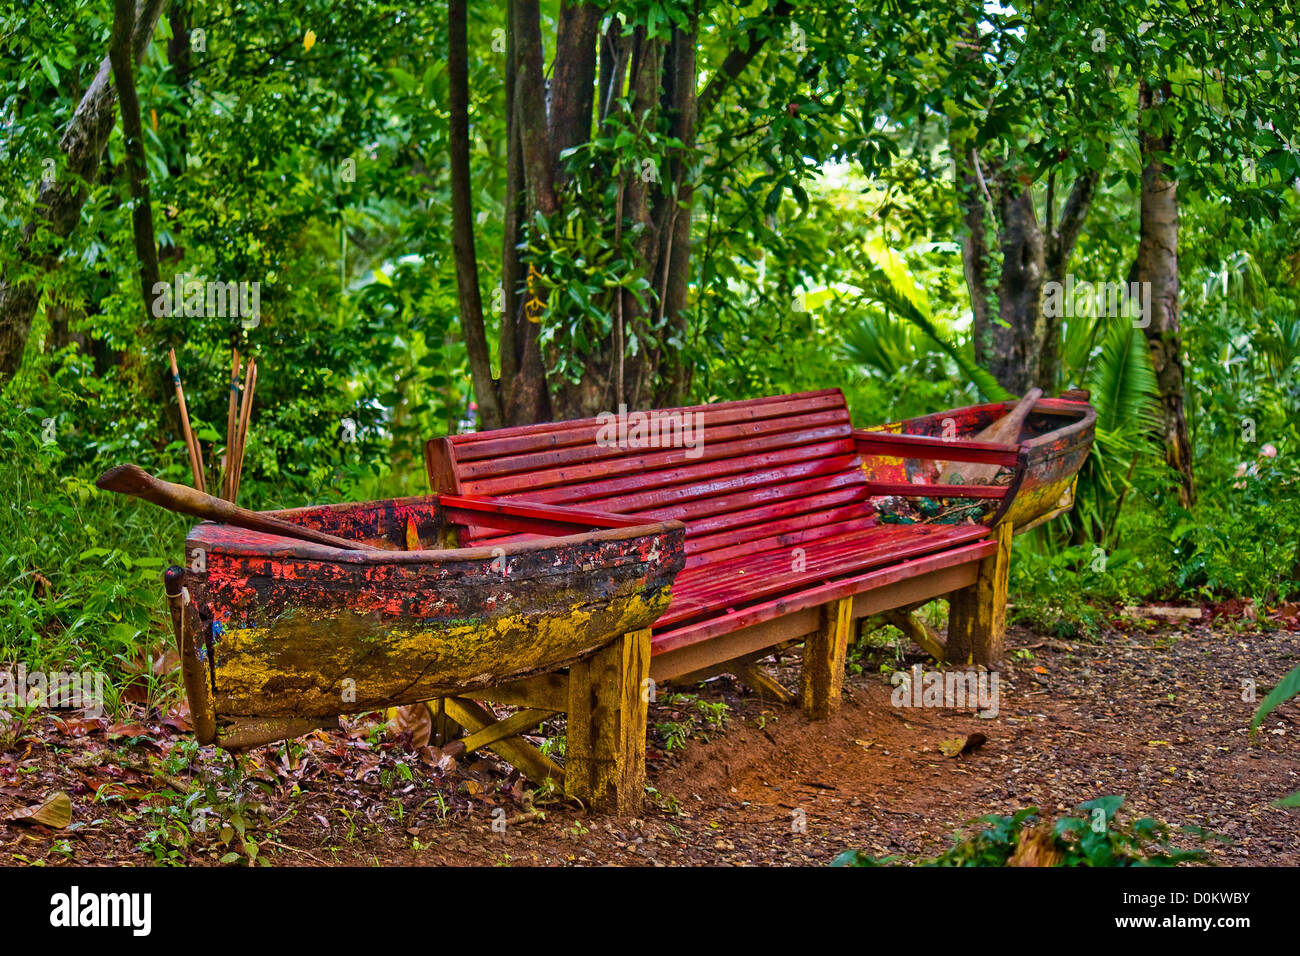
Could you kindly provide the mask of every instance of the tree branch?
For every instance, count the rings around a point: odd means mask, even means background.
[[[757,25],[746,32],[747,42],[744,49],[733,49],[724,60],[723,64],[710,80],[698,97],[698,115],[709,114],[729,84],[737,78],[762,49],[768,38],[765,34],[760,36]],[[773,21],[788,16],[793,9],[793,4],[785,0],[779,0],[771,9],[769,16]]]

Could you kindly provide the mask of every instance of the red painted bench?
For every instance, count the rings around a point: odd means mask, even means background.
[[[840,701],[845,655],[855,620],[895,609],[908,609],[936,597],[954,594],[950,650],[976,662],[995,666],[1000,655],[1009,533],[980,525],[882,524],[871,499],[909,490],[868,480],[858,450],[937,459],[1018,465],[1016,448],[955,443],[853,429],[842,392],[832,389],[654,412],[671,447],[635,447],[635,440],[620,441],[608,418],[556,422],[434,439],[425,448],[432,490],[480,511],[502,502],[533,505],[536,517],[578,509],[595,528],[679,518],[686,526],[686,566],[674,581],[672,603],[650,632],[648,676],[659,683],[729,670],[762,683],[752,663],[775,646],[805,642],[800,698],[809,717],[828,717]],[[473,524],[473,511],[463,511],[459,545],[496,546],[526,534]],[[1005,488],[964,489],[989,498],[1005,496]]]

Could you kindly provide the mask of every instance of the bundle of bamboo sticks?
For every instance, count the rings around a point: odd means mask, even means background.
[[[237,500],[253,398],[257,379],[256,359],[249,359],[244,370],[244,378],[241,389],[240,379],[241,363],[238,351],[233,351],[227,421],[227,434],[221,484],[221,497],[233,503]],[[189,416],[174,349],[169,352],[170,366],[179,406],[183,436],[186,444],[196,490],[207,494],[206,473],[200,444],[191,427]]]

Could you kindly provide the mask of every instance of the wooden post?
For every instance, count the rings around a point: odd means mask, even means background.
[[[853,600],[851,596],[823,605],[823,625],[805,640],[804,657],[801,672],[800,696],[802,708],[809,719],[822,720],[829,718],[838,710],[841,702],[846,656],[853,620]]]
[[[640,809],[644,795],[647,718],[649,697],[650,629],[644,629],[624,635],[589,658],[570,667],[565,772],[565,793],[597,811],[631,815]]]
[[[951,594],[948,633],[945,649],[948,662],[953,665],[983,665],[989,668],[999,667],[1003,660],[1010,557],[1013,530],[1011,522],[1003,522],[992,531],[998,545],[997,552],[980,562],[976,583]]]

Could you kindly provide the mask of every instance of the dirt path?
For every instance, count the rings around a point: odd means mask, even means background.
[[[1254,865],[1300,864],[1296,811],[1273,809],[1270,801],[1300,788],[1299,707],[1290,703],[1271,716],[1253,745],[1246,730],[1256,705],[1243,700],[1243,680],[1255,680],[1260,698],[1300,657],[1300,632],[1249,630],[1198,623],[1182,628],[1110,633],[1100,645],[1052,643],[1016,656],[1001,675],[999,713],[990,720],[966,711],[891,706],[891,685],[877,672],[850,678],[842,713],[829,723],[811,724],[794,709],[762,702],[726,678],[712,683],[699,696],[705,705],[729,705],[724,731],[651,756],[650,775],[657,806],[636,819],[603,819],[540,796],[531,815],[525,785],[493,761],[425,768],[412,754],[357,732],[345,740],[328,738],[309,744],[295,760],[270,748],[253,757],[246,771],[272,792],[249,825],[264,853],[283,863],[744,865],[825,864],[846,848],[864,849],[876,855],[932,853],[947,847],[949,834],[977,816],[1035,805],[1054,816],[1098,795],[1127,794],[1126,813],[1206,828],[1233,841],[1211,849],[1222,863]],[[75,816],[88,824],[74,834],[0,824],[0,845],[23,858],[81,862],[152,862],[169,838],[145,840],[161,814],[155,796],[82,808]],[[0,763],[0,805],[30,803],[35,789],[63,786],[75,796],[76,741],[44,744]],[[209,833],[184,838],[175,862],[214,863],[228,849]],[[692,701],[661,701],[651,714],[661,748],[668,720],[701,709]],[[940,742],[977,732],[989,738],[981,747],[953,759],[940,752]],[[1011,645],[1043,645],[1042,638],[1015,632]],[[778,673],[789,687],[797,676],[792,668]],[[151,745],[164,754],[177,745],[163,740]],[[62,838],[71,848],[50,850]]]

